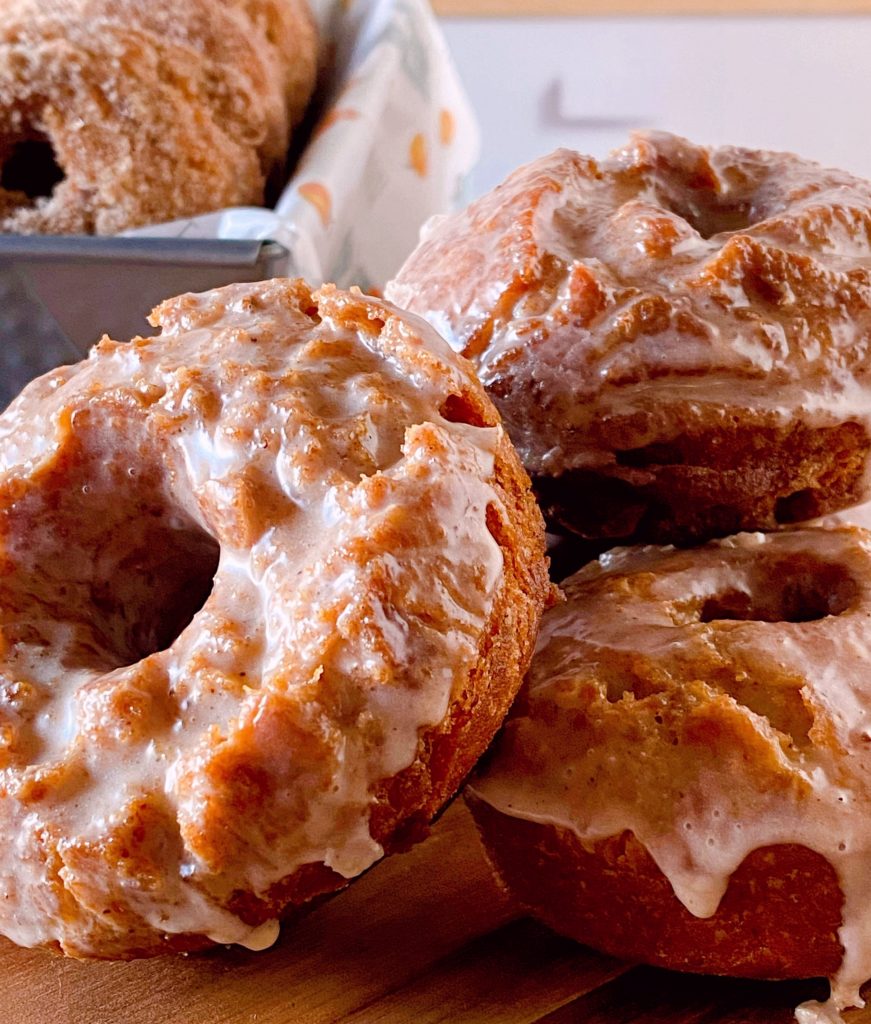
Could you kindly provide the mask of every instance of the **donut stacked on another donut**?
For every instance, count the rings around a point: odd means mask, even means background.
[[[557,930],[618,956],[682,970],[771,978],[830,976],[835,1008],[859,1002],[859,988],[871,971],[871,532],[835,525],[871,495],[871,184],[786,154],[699,147],[672,135],[641,134],[601,163],[563,149],[521,169],[462,214],[435,221],[386,294],[426,317],[475,363],[517,446],[552,527],[575,538],[556,551],[565,571],[597,553],[599,558],[563,582],[567,601],[546,613],[526,686],[466,793],[498,876],[529,910]],[[640,547],[600,551],[619,538],[685,544],[730,535],[700,548]],[[782,529],[824,515],[817,527]]]
[[[485,765],[470,784],[469,800],[494,865],[507,886],[538,917],[559,931],[618,956],[682,970],[766,978],[834,976],[834,999],[841,1007],[858,1002],[860,986],[871,974],[871,534],[861,530],[810,528],[773,534],[744,534],[694,550],[654,547],[614,549],[564,582],[567,601],[547,612],[526,685]]]
[[[563,149],[522,168],[464,212],[434,222],[387,291],[389,299],[428,318],[455,347],[473,359],[515,442],[552,526],[588,537],[683,543],[810,519],[868,499],[871,432],[871,183],[789,155],[734,148],[706,149],[664,133],[641,134],[601,163]]]
[[[283,910],[340,887],[387,852],[418,840],[493,737],[517,690],[529,660],[542,608],[550,600],[541,517],[498,415],[468,366],[422,322],[363,295],[279,280],[175,298],[155,311],[162,335],[121,345],[106,339],[79,365],[57,369],[31,384],[0,418],[0,932],[26,946],[52,946],[74,956],[125,957],[227,942],[268,945]]]
[[[4,0],[0,37],[0,232],[104,234],[235,205],[262,204],[267,183],[276,184],[285,163],[292,128],[302,119],[316,80],[317,34],[307,0]]]

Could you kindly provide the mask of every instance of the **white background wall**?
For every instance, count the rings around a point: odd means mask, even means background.
[[[483,147],[481,163],[472,184],[473,194],[487,189],[520,164],[562,144],[597,156],[622,143],[632,127],[654,127],[676,131],[700,142],[732,142],[762,148],[785,149],[871,177],[871,17],[684,17],[637,18],[443,19],[443,28],[482,125]]]

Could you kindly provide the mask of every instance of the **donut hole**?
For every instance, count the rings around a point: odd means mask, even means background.
[[[858,597],[858,585],[850,573],[841,565],[823,562],[808,555],[771,564],[748,591],[732,589],[708,598],[701,607],[699,621],[706,623],[719,621],[808,622],[842,614],[852,606]]]
[[[694,203],[673,211],[680,216],[703,238],[707,239],[723,233],[732,233],[746,230],[754,221],[751,205],[747,203],[712,203]]]
[[[683,220],[703,238],[710,238],[720,234],[744,231],[756,221],[757,214],[750,199],[733,196],[730,200],[706,182],[701,187],[688,180],[678,188],[656,187],[656,199],[664,207]]]
[[[132,664],[170,647],[204,606],[211,593],[219,562],[220,548],[215,540],[193,523],[175,521],[175,517],[157,514],[146,533],[147,543],[135,545],[124,558],[117,574],[110,578],[95,581],[91,591],[91,612],[96,629],[107,639],[106,648],[116,667]]]
[[[20,193],[32,201],[51,196],[58,184],[62,182],[65,176],[64,172],[57,160],[53,146],[46,136],[18,140],[6,154],[0,167],[0,188],[8,192]]]
[[[88,414],[84,412],[63,442],[51,471],[7,512],[9,535],[15,539],[9,553],[20,569],[9,581],[24,588],[0,594],[0,614],[13,615],[32,642],[53,648],[59,661],[68,669],[86,668],[105,672],[130,665],[171,646],[209,598],[219,561],[220,544],[177,504],[160,461],[142,442],[139,447],[117,447],[117,422],[78,425]]]

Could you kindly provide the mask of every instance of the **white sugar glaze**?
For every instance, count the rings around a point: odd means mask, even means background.
[[[501,429],[450,421],[439,413],[446,398],[479,388],[467,366],[422,323],[411,325],[377,301],[325,289],[313,299],[298,284],[279,281],[181,297],[160,307],[161,337],[121,344],[104,340],[84,363],[55,371],[31,385],[0,418],[0,932],[24,946],[55,943],[80,956],[127,943],[124,931],[191,933],[262,949],[278,935],[274,920],[253,928],[229,909],[233,892],[261,894],[303,865],[323,863],[350,879],[384,853],[368,830],[374,787],[414,762],[422,729],[440,722],[478,657],[478,643],[503,579],[502,553],[485,523],[488,506],[502,507],[491,480]]]
[[[786,531],[777,535],[746,534],[696,550],[644,548],[614,550],[566,581],[568,601],[546,613],[528,680],[529,705],[511,717],[485,770],[472,781],[473,794],[505,814],[573,830],[587,845],[628,830],[646,847],[685,907],[698,917],[713,916],[732,874],[753,849],[795,843],[820,853],[834,867],[844,898],[840,939],[845,953],[827,1005],[801,1007],[801,1024],[835,1020],[838,1009],[860,1004],[859,986],[871,976],[871,669],[868,637],[871,630],[871,533],[843,528]],[[836,612],[810,621],[702,621],[705,601],[736,593],[770,608],[797,565]],[[712,708],[726,738],[714,748],[693,740],[686,722],[701,709]],[[640,680],[667,679],[652,694]]]

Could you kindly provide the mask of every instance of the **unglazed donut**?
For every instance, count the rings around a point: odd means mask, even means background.
[[[487,746],[521,683],[543,606],[549,599],[542,520],[514,451],[472,369],[423,323],[371,298],[326,287],[313,295],[301,281],[279,280],[178,297],[155,310],[162,335],[122,344],[105,339],[78,366],[59,368],[31,384],[0,418],[0,932],[25,946],[52,946],[74,956],[127,957],[226,942],[268,945],[283,910],[340,887],[387,852],[417,840]]]
[[[871,306],[871,183],[790,155],[734,148],[704,149],[669,134],[640,134],[602,162],[563,149],[522,168],[462,213],[435,221],[386,292],[389,299],[428,318],[455,347],[473,359],[521,454],[552,527],[594,538],[631,538],[680,543],[807,520],[868,499]]]
[[[771,978],[832,976],[834,997],[841,1007],[858,1001],[859,985],[871,975],[871,680],[868,637],[871,626],[871,535],[863,530],[811,528],[770,535],[744,534],[694,550],[659,548],[614,549],[563,583],[568,601],[546,613],[526,685],[486,765],[470,784],[469,798],[490,856],[503,881],[535,915],[560,932],[619,956],[681,970]]]
[[[305,0],[5,0],[0,33],[0,232],[105,233],[234,205],[263,203],[266,181],[280,174],[287,152],[291,127],[300,120],[314,85],[317,59],[316,32]]]

